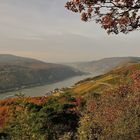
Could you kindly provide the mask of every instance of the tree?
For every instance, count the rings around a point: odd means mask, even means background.
[[[67,2],[65,6],[67,9],[77,13],[78,11],[81,15],[81,20],[86,22],[95,20],[97,24],[98,23],[102,25],[100,26],[105,29],[109,35],[109,33],[113,33],[117,34],[121,32],[126,34],[131,31],[133,31],[140,28],[140,0],[71,0]]]

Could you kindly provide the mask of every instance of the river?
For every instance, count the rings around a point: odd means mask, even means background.
[[[62,81],[56,83],[48,84],[42,86],[38,86],[24,89],[17,91],[9,92],[0,94],[0,99],[9,98],[7,97],[12,97],[16,94],[21,93],[25,95],[26,96],[40,96],[44,95],[48,92],[53,90],[57,88],[61,88],[68,87],[72,86],[79,81],[90,77],[94,77],[100,74],[96,73],[93,73],[93,74],[78,76],[73,77]]]

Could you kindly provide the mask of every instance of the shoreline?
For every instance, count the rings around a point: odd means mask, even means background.
[[[11,92],[15,92],[19,91],[20,92],[22,90],[31,88],[45,86],[46,85],[50,86],[48,85],[59,83],[57,82],[62,82],[69,79],[76,77],[89,75],[91,74],[84,73],[86,74],[81,74],[70,77],[68,77],[62,80],[53,82],[49,82],[39,83],[31,85],[26,86],[22,85],[24,86],[20,88],[16,88],[3,91],[0,91],[0,95],[5,95],[3,94]]]

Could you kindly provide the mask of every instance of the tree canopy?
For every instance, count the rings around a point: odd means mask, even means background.
[[[127,34],[127,33],[132,31],[137,30],[140,28],[140,0],[69,0],[66,4],[65,6],[67,9],[77,13],[79,12],[81,15],[81,20],[86,22],[89,21],[93,21],[93,20],[97,23],[101,24],[101,27],[105,29],[106,30],[108,34],[113,33],[117,34],[121,32]]]

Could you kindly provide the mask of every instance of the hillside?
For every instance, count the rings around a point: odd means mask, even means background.
[[[116,68],[111,71],[107,73],[93,78],[89,78],[79,82],[73,87],[64,89],[60,92],[58,92],[51,96],[47,97],[28,97],[20,96],[16,98],[10,99],[6,99],[0,102],[0,138],[4,138],[10,140],[18,139],[45,140],[112,140],[139,140],[140,138],[140,98],[140,64],[136,62],[136,64],[124,66]]]
[[[10,55],[2,55],[4,54],[0,55],[0,93],[8,91],[15,90],[21,88],[33,86],[38,85],[55,82],[63,80],[70,77],[83,74],[83,73],[75,69],[68,66],[61,65],[57,64],[47,63],[37,60],[28,58],[21,57]]]
[[[94,72],[98,72],[97,71],[101,73],[104,73],[111,70],[112,69],[120,65],[120,66],[126,64],[128,65],[130,63],[135,63],[140,62],[140,57],[114,57],[110,58],[105,58],[100,60],[87,62],[82,62],[72,63],[66,64],[80,70],[92,73]]]

